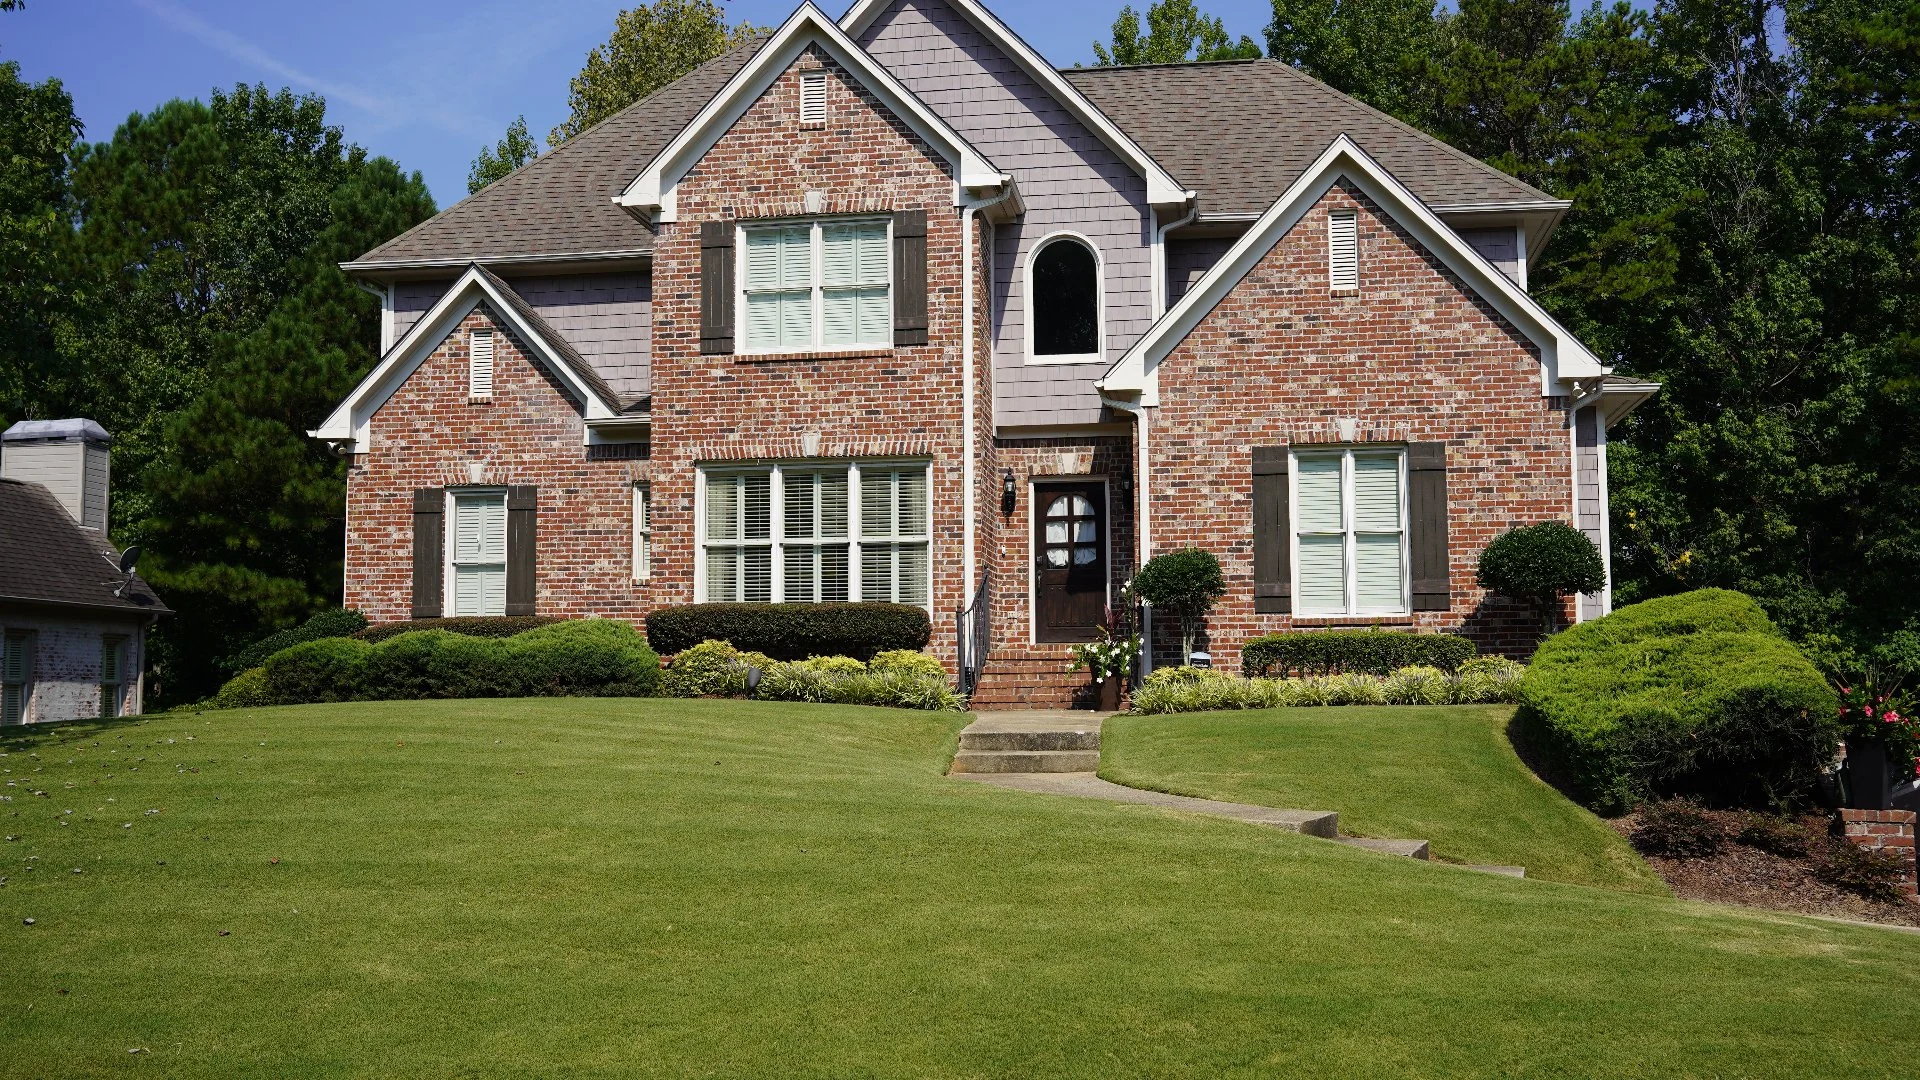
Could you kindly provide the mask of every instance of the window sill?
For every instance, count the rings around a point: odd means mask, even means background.
[[[855,348],[735,353],[734,359],[736,363],[793,362],[866,358],[880,358],[893,356],[896,350],[890,346],[867,346]]]
[[[1390,626],[1415,626],[1416,619],[1411,613],[1410,614],[1380,615],[1293,616],[1290,624],[1295,627],[1323,627],[1356,626],[1363,627],[1375,625]]]
[[[1097,352],[1087,354],[1031,354],[1026,357],[1024,362],[1026,366],[1057,366],[1094,364],[1103,362],[1103,356]]]

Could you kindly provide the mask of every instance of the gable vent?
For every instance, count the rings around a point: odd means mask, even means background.
[[[802,73],[801,80],[800,122],[804,124],[824,124],[826,120],[826,73],[821,71]]]
[[[490,398],[493,390],[495,349],[494,336],[492,330],[473,330],[470,339],[470,361],[469,366],[470,398]]]
[[[1329,215],[1329,286],[1331,291],[1357,291],[1358,285],[1357,219],[1354,210],[1334,210]]]

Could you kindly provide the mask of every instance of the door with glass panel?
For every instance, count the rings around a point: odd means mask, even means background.
[[[1080,642],[1094,639],[1104,624],[1108,583],[1105,490],[1100,482],[1057,482],[1035,484],[1035,634],[1039,642]]]

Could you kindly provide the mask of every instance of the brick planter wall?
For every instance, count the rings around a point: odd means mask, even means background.
[[[1904,862],[1901,883],[1904,892],[1911,896],[1917,894],[1915,848],[1916,816],[1915,811],[1842,809],[1840,813],[1848,840],[1862,847],[1895,855]]]

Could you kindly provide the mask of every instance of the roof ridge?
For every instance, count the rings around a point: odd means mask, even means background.
[[[1254,63],[1269,59],[1269,57],[1236,57],[1211,60],[1199,60],[1130,64],[1097,64],[1088,66],[1076,65],[1069,67],[1058,67],[1054,70],[1064,74],[1117,71],[1162,68],[1189,67],[1247,64]]]

